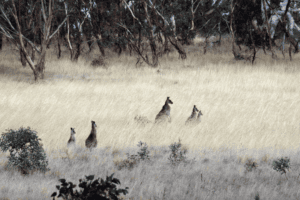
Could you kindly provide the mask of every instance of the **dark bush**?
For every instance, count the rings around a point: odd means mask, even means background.
[[[60,183],[61,181],[61,186],[57,185],[56,187],[59,191],[59,192],[58,196],[57,196],[57,192],[54,192],[51,196],[54,200],[56,195],[59,199],[60,197],[67,200],[71,199],[82,200],[118,200],[121,193],[125,195],[128,193],[128,186],[124,189],[117,189],[115,185],[120,184],[120,183],[119,179],[113,178],[113,173],[110,177],[107,176],[105,181],[102,179],[97,178],[99,179],[94,180],[94,175],[86,176],[86,180],[83,180],[79,179],[79,187],[82,188],[80,191],[75,190],[73,192],[73,188],[77,187],[72,182],[68,182],[64,179],[59,179]]]
[[[36,131],[30,129],[30,126],[26,129],[22,127],[18,130],[13,130],[11,129],[7,132],[2,134],[0,141],[0,147],[3,152],[9,151],[10,155],[8,158],[8,165],[5,167],[8,169],[16,169],[20,170],[23,175],[26,175],[34,171],[38,170],[44,172],[44,173],[49,170],[48,166],[48,162],[46,158],[46,154],[42,146],[43,145],[38,142],[42,140],[38,138]]]

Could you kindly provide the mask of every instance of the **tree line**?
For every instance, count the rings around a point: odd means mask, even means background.
[[[99,48],[101,56],[105,56],[105,49],[114,47],[120,55],[126,48],[138,55],[138,59],[153,67],[158,66],[159,58],[170,51],[171,45],[175,48],[181,59],[186,59],[187,55],[183,45],[188,44],[199,34],[207,38],[212,35],[221,34],[231,33],[235,43],[240,35],[245,34],[249,37],[243,43],[256,46],[261,43],[253,42],[251,32],[254,18],[259,14],[255,12],[250,12],[253,7],[261,12],[259,5],[265,1],[270,2],[269,0],[154,0],[31,0],[1,0],[0,5],[0,32],[19,49],[22,65],[28,63],[33,72],[35,81],[44,78],[45,64],[45,59],[50,43],[57,43],[57,58],[61,58],[61,45],[66,44],[70,53],[70,60],[76,62],[80,56],[83,42],[87,42],[89,49],[95,44]],[[241,14],[245,13],[251,13],[246,16]],[[239,54],[233,53],[236,58]]]

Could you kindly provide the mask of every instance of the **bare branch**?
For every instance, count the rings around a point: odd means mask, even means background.
[[[288,0],[288,3],[287,3],[285,11],[283,17],[284,15],[284,20],[282,21],[285,21],[286,17],[286,15],[290,6],[291,0]]]
[[[72,49],[72,47],[69,37],[70,32],[69,25],[69,18],[67,10],[67,5],[65,1],[65,9],[67,20],[67,29],[68,27],[67,38],[68,44],[70,49]]]
[[[19,35],[18,33],[19,37],[19,41],[21,46],[21,48],[24,53],[26,58],[29,63],[30,68],[34,71],[34,67],[33,69],[34,63],[31,58],[28,54],[28,53],[24,45],[23,41],[23,37],[21,33],[21,28],[20,24],[18,20],[16,8],[14,2],[15,1],[12,1],[12,5],[13,5],[14,12],[12,12],[13,16],[14,16],[18,29]]]
[[[2,5],[0,8],[2,13],[5,17],[6,21],[8,22],[11,27],[11,28],[15,30],[15,29],[11,23],[9,19],[5,13],[2,8]]]
[[[136,17],[135,16],[131,9],[128,5],[125,0],[122,1],[124,2],[131,13],[133,17],[133,18],[137,20],[141,26],[142,26],[142,25],[138,18]]]
[[[8,32],[3,28],[3,25],[2,27],[0,23],[0,29],[3,31],[1,31],[3,35],[4,35],[9,38],[14,39],[14,37]]]
[[[165,24],[166,22],[168,26],[170,24],[168,22],[157,9],[153,7],[153,9],[154,9],[159,16],[165,21]],[[148,5],[151,9],[152,7],[151,7]]]
[[[92,4],[91,0],[90,1],[90,6],[88,11],[87,11],[85,16],[81,24],[80,25],[79,32],[82,32],[82,26],[84,22],[87,17],[89,12],[90,12],[92,5]]]
[[[41,0],[42,7],[42,11],[45,24],[47,20],[47,18],[46,17],[44,5],[43,0]]]
[[[199,0],[199,1],[195,9],[196,10],[191,11],[195,13],[199,6],[201,2],[201,0]],[[192,5],[196,3],[196,0],[195,3],[192,4]]]
[[[68,17],[68,15],[63,21],[54,32],[49,38],[50,39],[57,33],[60,28],[66,21]]]
[[[128,32],[132,35],[133,35],[128,28],[124,25],[123,25],[116,23],[117,25],[125,29],[126,31],[127,29],[127,33]]]

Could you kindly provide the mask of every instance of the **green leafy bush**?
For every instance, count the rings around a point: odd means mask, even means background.
[[[111,199],[116,200],[120,199],[119,196],[122,192],[125,196],[128,192],[128,186],[124,189],[117,189],[115,185],[120,184],[120,183],[119,179],[113,178],[113,173],[111,176],[107,176],[105,181],[102,179],[97,178],[99,179],[94,180],[94,175],[86,176],[86,180],[79,180],[79,187],[82,188],[80,191],[75,190],[73,192],[73,188],[77,187],[72,182],[68,182],[64,179],[59,179],[60,183],[61,181],[61,186],[57,185],[56,187],[59,191],[59,192],[58,196],[57,196],[57,192],[54,192],[51,196],[54,200],[56,195],[59,199],[60,197],[66,200],[76,199],[77,200],[113,200]]]
[[[26,128],[21,127],[19,130],[13,130],[11,129],[1,135],[0,142],[0,147],[3,152],[9,151],[10,155],[8,158],[8,165],[5,167],[8,169],[16,169],[20,170],[23,175],[28,175],[28,174],[38,170],[44,172],[44,173],[49,170],[48,166],[48,162],[46,158],[46,154],[42,146],[43,145],[38,142],[42,140],[38,138],[36,131],[30,129],[30,127]]]

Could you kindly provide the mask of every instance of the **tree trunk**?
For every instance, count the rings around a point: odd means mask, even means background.
[[[57,36],[57,46],[58,50],[57,55],[57,59],[60,59],[61,57],[61,48],[60,44],[61,38],[60,39],[60,34],[58,31]]]
[[[185,59],[187,58],[186,53],[183,47],[180,43],[181,42],[178,42],[174,36],[172,36],[168,37],[168,38],[171,44],[175,47],[178,52],[181,59]]]
[[[79,40],[77,37],[77,41],[75,45],[76,47],[74,51],[75,52],[74,56],[73,61],[77,62],[79,57],[81,53],[80,45],[81,47],[80,43],[81,44],[80,38]]]
[[[35,51],[34,47],[31,47],[31,56],[33,63],[35,59]],[[35,41],[34,44],[35,45],[36,45]]]
[[[164,54],[167,54],[167,57],[170,51],[168,39],[166,35],[166,33],[162,34],[164,35],[164,41],[165,39],[164,44],[164,52],[163,50]]]
[[[45,63],[46,52],[47,50],[46,51],[47,46],[44,42],[42,45],[42,51],[39,59],[37,64],[34,67],[34,75],[35,81],[38,81],[38,79],[44,79]]]
[[[3,36],[0,32],[0,50],[2,50],[3,38]]]
[[[271,34],[270,29],[270,25],[268,19],[269,21],[266,8],[266,3],[265,1],[267,0],[262,0],[263,2],[263,7],[265,12],[265,16],[266,22],[265,22],[267,26],[268,30],[267,32],[269,37],[269,40],[270,50],[272,53],[272,58],[275,59],[277,57],[272,47]]]
[[[101,44],[101,43],[97,38],[97,44],[101,53],[104,58],[105,56],[105,51]]]
[[[20,49],[20,60],[23,67],[26,67],[26,59],[25,56],[26,58],[25,54],[21,48]],[[25,49],[27,47],[27,43],[25,40],[24,43]]]
[[[152,53],[152,65],[153,67],[157,67],[158,65],[158,56],[156,50],[157,47],[156,46],[155,41],[152,35],[151,35],[149,39],[151,40],[149,41]]]

